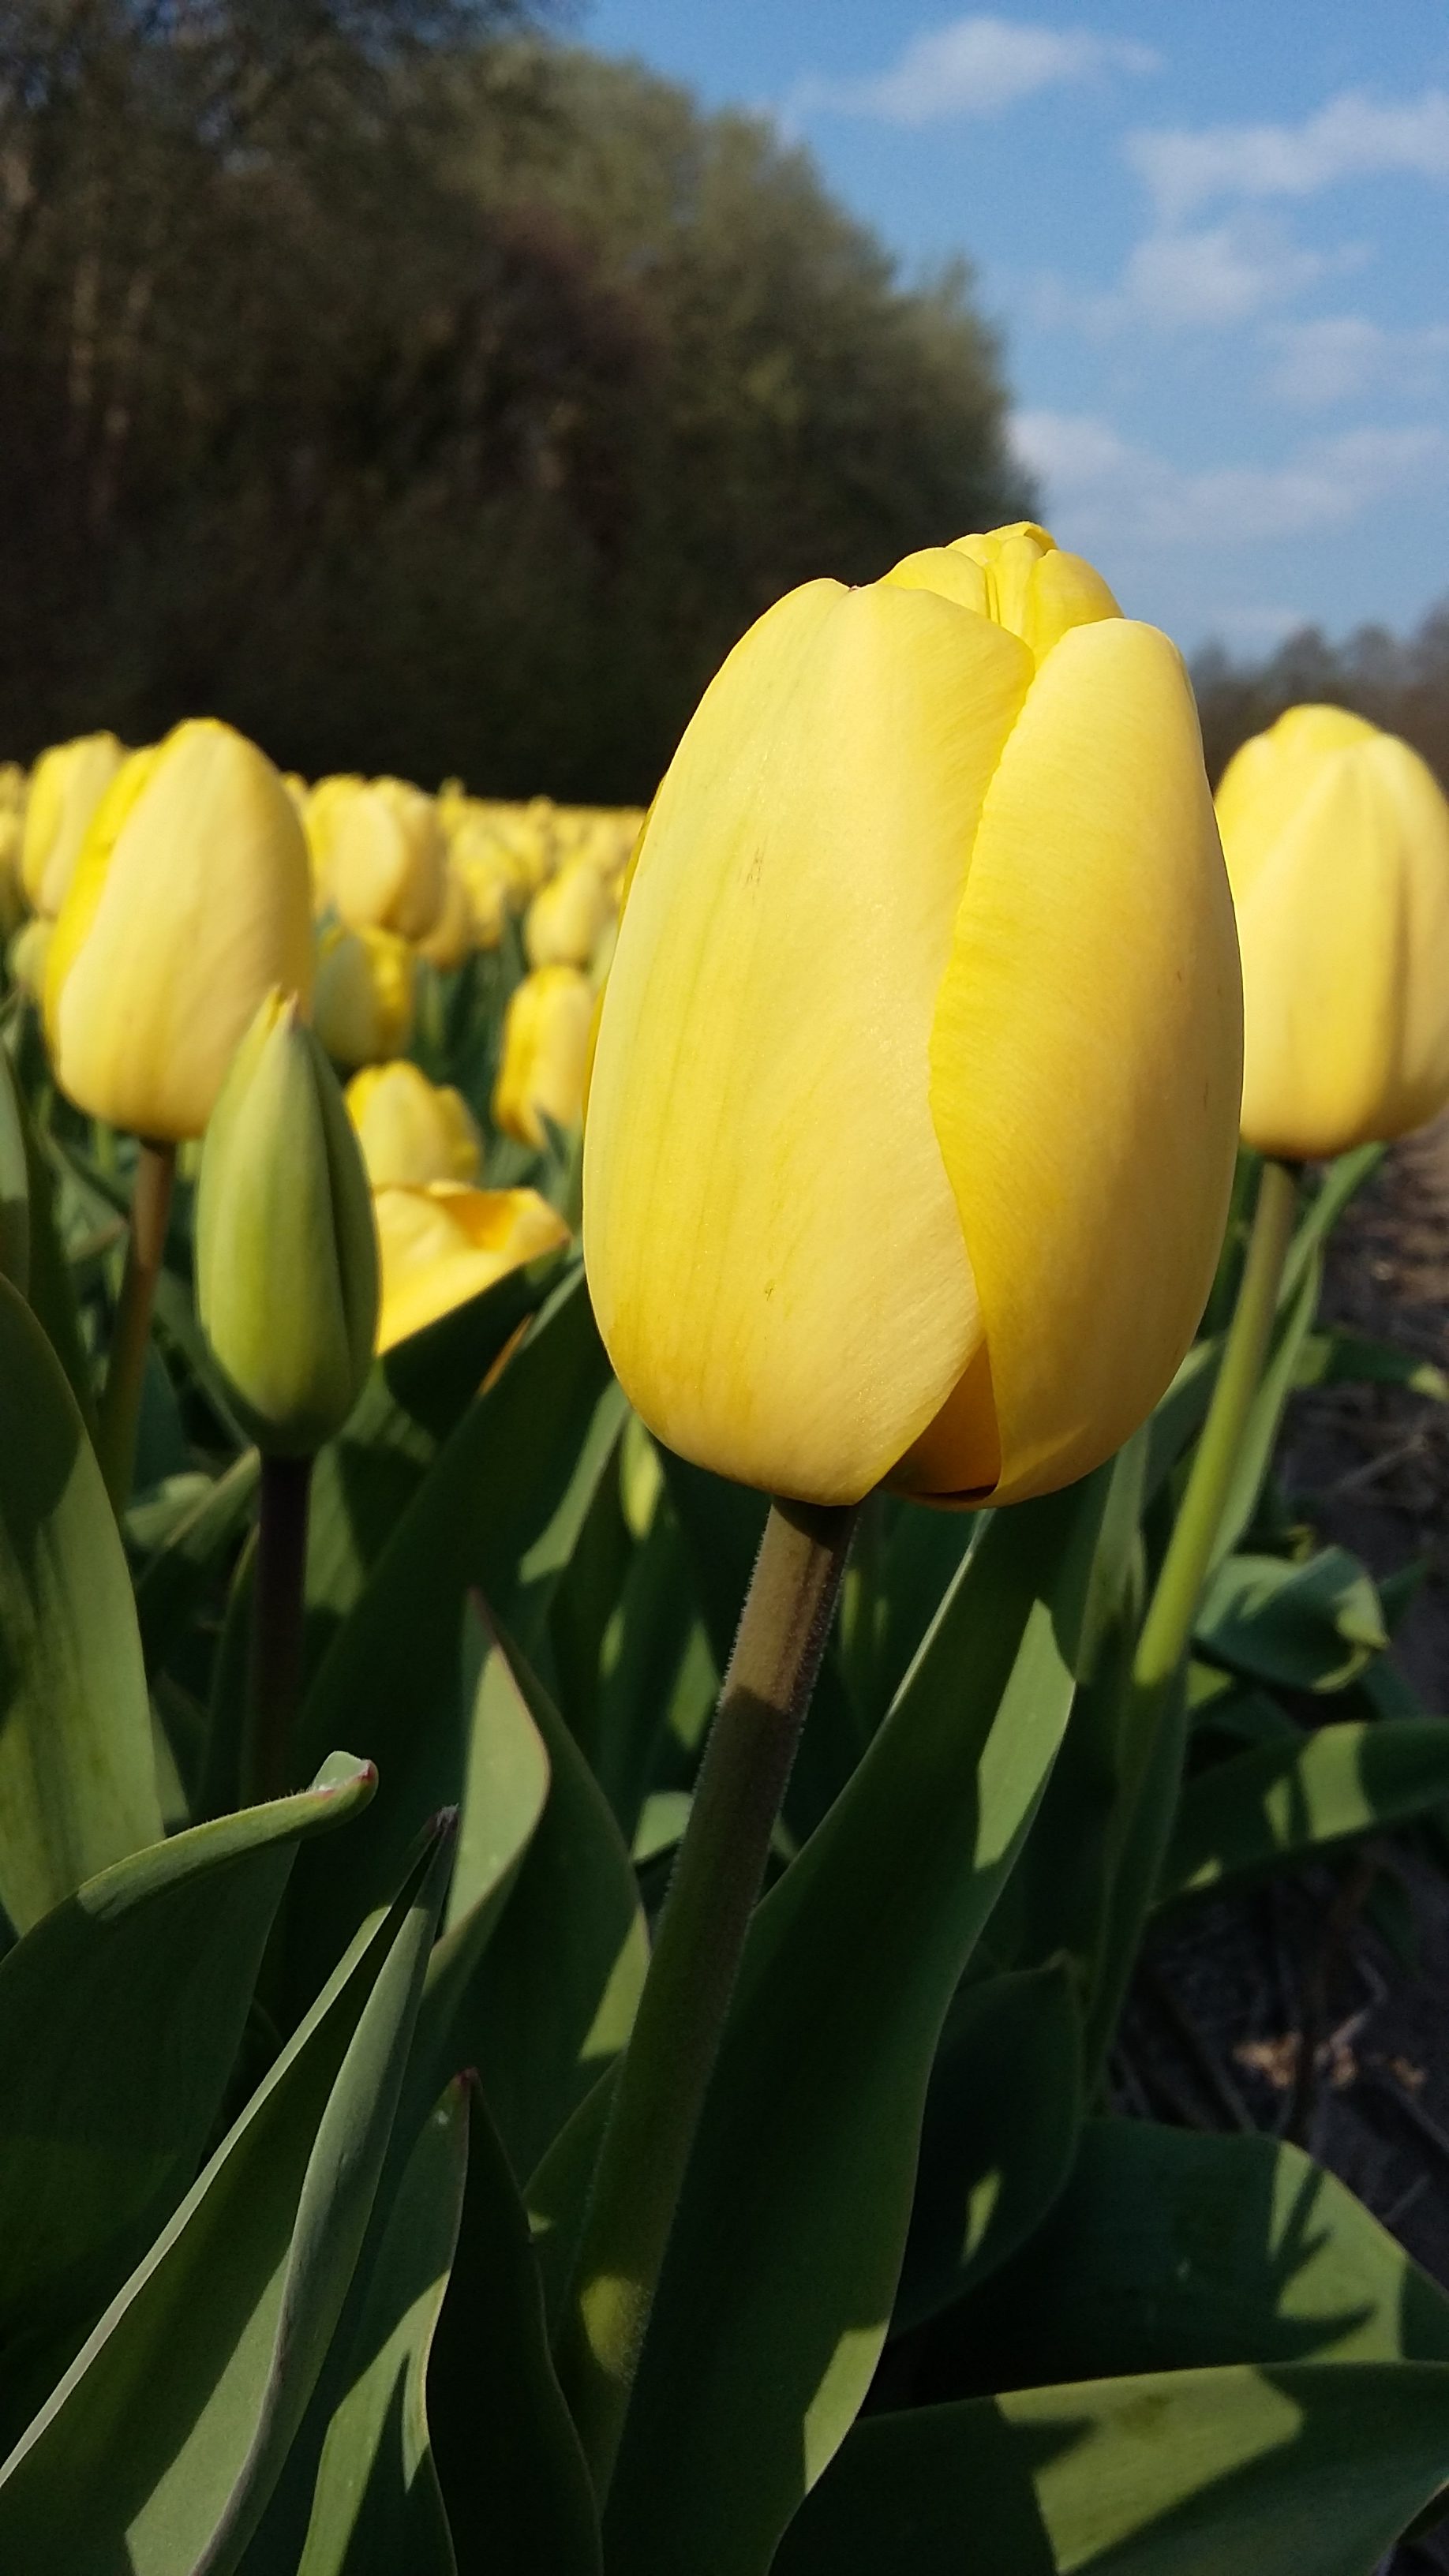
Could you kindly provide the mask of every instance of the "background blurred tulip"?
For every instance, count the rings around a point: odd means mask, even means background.
[[[124,747],[112,732],[99,732],[55,747],[42,754],[33,771],[25,814],[21,867],[25,892],[33,909],[53,919],[59,915],[90,819],[125,757]]]
[[[449,861],[445,868],[442,902],[434,925],[417,943],[417,954],[441,973],[455,972],[472,953],[475,945],[473,910],[467,882],[454,865]]]
[[[375,1189],[387,1185],[419,1186],[438,1181],[469,1182],[477,1179],[482,1169],[482,1140],[473,1117],[456,1088],[433,1085],[414,1063],[402,1059],[360,1070],[348,1085],[345,1103],[357,1131],[370,1182]]]
[[[524,947],[531,967],[538,968],[554,962],[587,967],[613,908],[599,871],[588,856],[575,857],[534,896],[525,920]]]
[[[95,810],[56,928],[46,969],[46,1024],[58,1082],[80,1107],[151,1140],[175,1140],[202,1133],[238,1040],[271,986],[310,996],[313,945],[306,847],[300,825],[276,769],[254,745],[220,721],[198,720],[179,725],[156,750],[131,756]]]
[[[198,1313],[240,1419],[265,1452],[308,1457],[339,1430],[354,1406],[371,1361],[378,1306],[378,1263],[369,1192],[360,1147],[323,1049],[291,1000],[268,995],[236,1053],[206,1135],[195,1214]]]
[[[533,1189],[490,1191],[437,1181],[422,1188],[383,1187],[376,1191],[374,1201],[381,1254],[382,1296],[377,1346],[381,1353],[492,1284],[507,1271],[569,1242],[569,1230],[555,1210]]]
[[[324,930],[318,943],[314,1019],[320,1039],[332,1059],[347,1070],[397,1057],[409,1044],[413,1023],[416,975],[414,954],[406,941],[390,932],[373,929],[354,931],[335,925]]]
[[[644,833],[602,1010],[584,1146],[585,1253],[602,1334],[630,1400],[667,1444],[719,1472],[804,1501],[849,1503],[885,1477],[927,1495],[1011,1500],[1068,1482],[1117,1448],[1168,1385],[1202,1311],[1221,1240],[1233,1164],[1240,1082],[1241,1002],[1234,926],[1188,682],[1166,637],[1117,616],[1105,585],[1029,527],[915,556],[882,583],[852,592],[822,580],[786,596],[735,647],[686,732]]]
[[[1243,966],[1245,1030],[1242,1136],[1267,1154],[1296,1161],[1331,1156],[1366,1141],[1391,1139],[1429,1120],[1449,1099],[1449,805],[1427,765],[1408,746],[1342,709],[1308,705],[1288,710],[1269,731],[1244,744],[1224,772],[1216,803],[1236,907]]]
[[[492,1101],[494,1122],[504,1134],[539,1148],[547,1144],[545,1117],[561,1128],[575,1127],[581,1117],[595,999],[588,978],[574,966],[557,964],[541,967],[522,981],[510,998],[505,1016],[501,1063]]]
[[[446,843],[433,798],[406,782],[385,777],[353,785],[327,805],[322,841],[326,893],[342,921],[351,928],[384,928],[415,940],[426,936],[436,924],[444,902]]]
[[[44,991],[46,964],[54,930],[54,923],[42,915],[34,915],[15,932],[5,953],[9,977],[36,1001],[41,999]]]

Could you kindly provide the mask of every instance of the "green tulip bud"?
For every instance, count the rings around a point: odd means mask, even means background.
[[[292,1001],[274,992],[265,1000],[237,1050],[206,1133],[197,1196],[197,1288],[201,1320],[240,1417],[265,1453],[306,1457],[339,1430],[355,1403],[371,1363],[378,1307],[378,1262],[370,1195],[360,1149],[326,1053]]]

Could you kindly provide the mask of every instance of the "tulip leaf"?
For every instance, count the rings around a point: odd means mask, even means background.
[[[1449,1401],[1449,1375],[1421,1355],[1374,1338],[1333,1327],[1310,1334],[1301,1345],[1294,1382],[1298,1388],[1368,1383],[1394,1385],[1442,1404]]]
[[[441,2576],[456,2576],[456,2562],[431,2447],[426,2399],[429,2358],[455,2255],[468,2162],[469,2086],[456,2078],[425,2124],[409,2157],[371,2269],[348,2356],[348,2385],[333,2413],[322,2450],[306,2537],[296,2576]]]
[[[1073,2176],[1042,2228],[1019,2255],[947,2320],[934,2364],[957,2390],[984,2394],[995,2386],[1226,2365],[1405,2361],[1449,2363],[1449,2300],[1340,2181],[1288,2143],[1260,2136],[1199,2134],[1132,2120],[1089,2122]]]
[[[612,1654],[600,1677],[593,1765],[622,1831],[631,1846],[649,1793],[656,1790],[679,1792],[690,1777],[719,1680],[701,1622],[680,1526],[667,1496],[660,1496],[647,1532],[635,1550],[621,1590],[609,1639]],[[691,1671],[699,1672],[701,1688],[689,1691]]]
[[[472,1404],[428,1470],[314,1678],[298,1727],[299,1759],[327,1740],[338,1710],[348,1712],[348,1739],[376,1761],[385,1786],[342,1865],[301,1869],[289,1908],[291,1969],[299,1994],[310,1994],[364,1912],[391,1883],[412,1837],[430,1812],[463,1796],[477,1659],[467,1637],[469,1590],[476,1588],[528,1637],[537,1630],[622,1426],[625,1405],[599,1341],[579,1270],[556,1290],[495,1382]]]
[[[0,2469],[0,2561],[42,2576],[229,2576],[262,2514],[327,2353],[366,2230],[445,1880],[448,1835],[432,1835],[389,1910],[367,1926],[151,2251],[113,2301],[58,2387]]]
[[[1313,1262],[1320,1256],[1342,1213],[1383,1163],[1387,1150],[1385,1144],[1374,1142],[1348,1150],[1327,1165],[1303,1208],[1286,1258],[1280,1294],[1280,1313],[1291,1307]]]
[[[468,2177],[458,2249],[436,2340],[430,2410],[438,2471],[461,2568],[487,2570],[489,2576],[601,2576],[599,2529],[590,2480],[550,2357],[539,2277],[528,2224],[506,2154],[481,2099],[474,2099]]]
[[[605,2541],[611,2562],[647,2576],[688,2565],[696,2576],[760,2576],[780,2534],[858,2411],[886,2334],[904,2249],[927,2082],[951,1998],[1034,1813],[1068,1718],[1089,1573],[1108,1487],[1102,1473],[1063,1494],[994,1516],[957,1578],[886,1720],[838,1803],[758,1911],[670,2244],[609,2502]]]
[[[30,1165],[20,1091],[8,1049],[0,1043],[0,1271],[23,1296],[28,1294],[30,1251]]]
[[[0,1278],[0,1785],[0,1904],[22,1933],[88,1878],[163,1835],[148,1701],[131,1586],[122,1544],[95,1457],[60,1362],[30,1308],[8,1282]]]
[[[608,1804],[568,1730],[516,1646],[499,1631],[498,1646],[547,1752],[550,1774],[547,1800],[500,1919],[456,2003],[450,2043],[458,2063],[476,2064],[483,2072],[489,2109],[516,2175],[526,2178],[629,2035],[647,1962],[647,1935],[630,1858]]]
[[[231,2076],[266,1939],[300,1842],[353,1816],[373,1792],[374,1773],[338,1755],[308,1791],[178,1835],[112,1866],[47,1916],[0,1961],[0,2341],[8,2380],[31,2373],[69,2329],[94,2317],[170,2215],[191,2181]]]
[[[1302,1350],[1314,1322],[1321,1288],[1323,1256],[1312,1239],[1303,1251],[1305,1228],[1300,1226],[1285,1275],[1293,1284],[1285,1287],[1263,1372],[1239,1443],[1231,1482],[1213,1550],[1213,1565],[1219,1564],[1234,1551],[1254,1518],[1281,1427],[1284,1410],[1294,1386]]]
[[[1449,1722],[1435,1718],[1332,1723],[1289,1741],[1270,1741],[1213,1765],[1186,1785],[1158,1888],[1159,1904],[1210,1891],[1302,1859],[1353,1836],[1403,1824],[1449,1804]]]
[[[951,2007],[927,2094],[916,2187],[893,2324],[896,2331],[922,2323],[969,2291],[1007,2260],[1045,2216],[1071,2172],[1083,2111],[1082,2035],[1070,1967],[1061,1959],[1042,1967],[981,1981],[964,1988]]]
[[[1237,1555],[1219,1564],[1207,1583],[1194,1630],[1198,1646],[1224,1665],[1253,1678],[1320,1694],[1345,1688],[1389,1641],[1375,1586],[1359,1559],[1333,1546],[1300,1563],[1265,1556]]]
[[[259,1480],[260,1462],[256,1449],[247,1449],[220,1475],[195,1496],[146,1563],[136,1585],[136,1607],[147,1671],[153,1675],[160,1670],[225,1558],[248,1523]]]
[[[1390,2362],[1338,2366],[1230,2367],[1059,2385],[875,2418],[859,2427],[789,2533],[774,2563],[774,2576],[954,2576],[967,2565],[1011,2576],[1227,2576],[1371,2576],[1388,2549],[1449,2474],[1449,2366]]]
[[[28,1178],[27,1300],[56,1354],[89,1436],[95,1433],[95,1411],[89,1363],[82,1332],[74,1279],[61,1234],[55,1207],[56,1176],[37,1132],[29,1106],[17,1088],[16,1101],[24,1138]]]

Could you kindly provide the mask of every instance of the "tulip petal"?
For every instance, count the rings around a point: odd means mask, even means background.
[[[980,1296],[1003,1461],[995,1500],[1019,1499],[1081,1474],[1120,1445],[1164,1390],[1200,1318],[1220,1244],[1234,1157],[1240,1080],[1240,984],[1233,916],[1202,761],[1192,696],[1176,650],[1155,629],[1112,619],[1071,629],[1044,661],[988,792],[932,1037],[932,1105]]]
[[[1230,760],[1217,789],[1216,806],[1224,854],[1235,902],[1240,906],[1307,795],[1311,794],[1327,759],[1342,748],[1375,740],[1377,729],[1359,715],[1334,706],[1304,705],[1289,709],[1272,727],[1243,744]]]
[[[634,1406],[676,1448],[739,1480],[805,1500],[848,1501],[868,1490],[934,1415],[980,1343],[976,1297],[928,1100],[930,1024],[984,793],[1032,676],[1020,640],[929,591],[884,584],[852,593],[822,581],[787,596],[738,645],[704,698],[659,793],[632,885],[600,1021],[585,1137],[585,1256],[603,1337]]]

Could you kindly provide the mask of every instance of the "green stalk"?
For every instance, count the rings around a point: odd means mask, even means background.
[[[773,1504],[659,1927],[634,2029],[619,2067],[561,2333],[559,2369],[601,2502],[607,2493],[660,2270],[778,1816],[825,1644],[855,1521],[855,1508]]]
[[[138,1426],[156,1288],[162,1267],[175,1171],[174,1143],[140,1142],[133,1187],[130,1229],[98,1424],[97,1453],[108,1492],[119,1518],[131,1498]]]
[[[259,1520],[253,1596],[249,1675],[249,1753],[250,1795],[255,1802],[283,1796],[290,1785],[290,1743],[301,1690],[306,1559],[312,1458],[264,1456],[261,1463]]]

